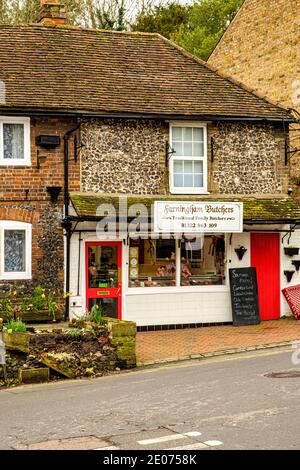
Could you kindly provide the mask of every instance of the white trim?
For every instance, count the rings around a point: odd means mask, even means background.
[[[0,221],[0,280],[22,280],[31,279],[32,261],[32,225],[28,223],[13,221]],[[4,230],[25,230],[25,265],[26,269],[22,272],[4,272]]]
[[[191,122],[171,121],[169,124],[169,131],[170,145],[172,146],[173,139],[172,136],[172,129],[175,127],[197,127],[203,129],[203,139],[204,153],[203,157],[183,156],[172,156],[169,160],[169,185],[171,194],[208,194],[208,185],[207,162],[207,123],[201,122]],[[203,161],[203,188],[188,187],[184,187],[180,188],[174,186],[174,160],[182,160]]]
[[[31,154],[30,131],[30,118],[25,117],[0,116],[0,166],[31,166]],[[3,124],[7,124],[5,123],[12,124],[24,124],[24,158],[20,159],[4,159],[3,148]]]

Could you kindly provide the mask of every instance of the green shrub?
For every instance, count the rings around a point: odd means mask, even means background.
[[[5,325],[6,328],[8,333],[17,332],[26,332],[26,324],[19,320],[9,320]]]

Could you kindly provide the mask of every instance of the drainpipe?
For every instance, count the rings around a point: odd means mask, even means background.
[[[63,138],[64,144],[64,211],[63,228],[65,229],[66,243],[66,266],[65,289],[67,294],[70,290],[70,245],[72,233],[72,223],[69,219],[69,154],[69,138],[72,133],[79,129],[80,125],[80,119],[78,124],[73,128],[66,132]],[[67,296],[65,300],[65,311],[64,320],[67,321],[69,317],[69,305],[70,307],[69,297]]]

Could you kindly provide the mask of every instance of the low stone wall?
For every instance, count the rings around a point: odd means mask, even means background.
[[[136,323],[131,321],[121,321],[113,319],[109,319],[108,324],[108,328],[109,336],[112,347],[114,347],[116,352],[117,362],[118,367],[127,369],[136,367]]]
[[[3,339],[6,347],[7,381],[0,371],[0,386],[51,380],[61,378],[97,377],[117,372],[121,369],[127,369],[136,367],[136,324],[131,321],[121,321],[106,317],[106,322],[102,325],[86,321],[71,322],[69,329],[55,328],[51,330],[43,330],[27,333],[12,332],[8,333],[4,328]]]

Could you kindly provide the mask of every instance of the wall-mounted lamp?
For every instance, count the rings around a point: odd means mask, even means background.
[[[60,186],[47,186],[47,191],[50,195],[52,204],[53,203],[56,203],[58,199],[60,193],[62,189],[62,187]]]

